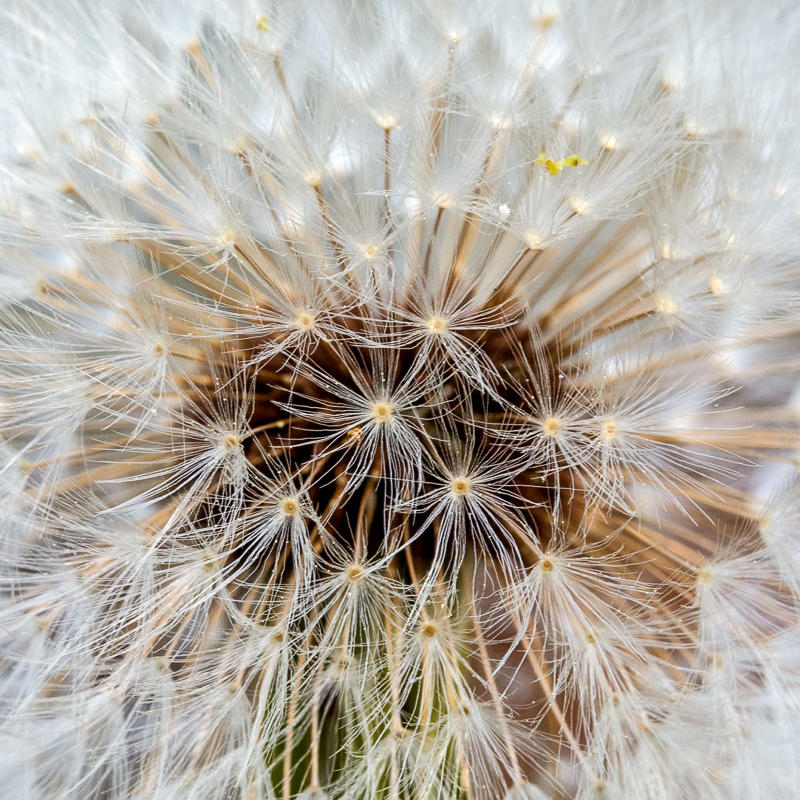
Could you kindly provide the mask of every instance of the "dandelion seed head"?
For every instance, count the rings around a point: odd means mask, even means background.
[[[576,798],[789,797],[797,783],[800,598],[797,381],[798,182],[796,57],[800,15],[788,0],[766,10],[745,3],[554,0],[445,3],[389,0],[131,5],[12,0],[1,12],[0,275],[0,724],[14,797],[156,798],[511,799]]]

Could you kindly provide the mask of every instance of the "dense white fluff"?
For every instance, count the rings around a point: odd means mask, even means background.
[[[180,0],[8,0],[0,10],[0,708],[0,795],[25,800],[795,800],[800,773],[800,434],[798,430],[800,282],[799,10],[788,0],[758,6],[741,0]]]

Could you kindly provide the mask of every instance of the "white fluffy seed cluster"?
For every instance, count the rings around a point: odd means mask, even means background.
[[[196,0],[8,0],[0,18],[0,585],[0,794],[22,800],[794,800],[800,784],[800,430],[800,283],[799,10],[794,3],[697,0]]]

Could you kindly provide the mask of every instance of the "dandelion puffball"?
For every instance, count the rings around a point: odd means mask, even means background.
[[[798,408],[800,173],[797,135],[800,8],[785,0],[765,4],[708,0],[195,0],[8,0],[0,11],[0,479],[2,598],[0,606],[0,795],[17,800],[692,800],[794,800],[800,784],[800,508]]]

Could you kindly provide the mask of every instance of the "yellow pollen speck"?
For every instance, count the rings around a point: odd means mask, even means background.
[[[576,167],[582,165],[589,164],[588,160],[579,156],[574,154],[568,156],[563,159],[556,161],[547,157],[546,153],[543,151],[539,153],[535,163],[545,166],[551,176],[558,174],[564,167]]]
[[[714,277],[709,282],[709,292],[714,295],[722,295],[726,293],[726,289],[725,285],[721,279]]]
[[[363,431],[360,427],[354,427],[347,432],[348,441],[352,444],[358,443],[361,440]]]
[[[542,424],[544,435],[550,438],[557,438],[563,429],[563,424],[557,417],[547,417]]]
[[[421,628],[421,632],[424,637],[431,638],[435,636],[437,629],[435,623],[431,621],[428,621],[423,624]]]
[[[586,640],[588,644],[592,645],[596,643],[596,637],[594,633],[592,632],[587,632],[586,635]]]
[[[291,517],[297,515],[299,511],[299,502],[294,498],[286,498],[281,501],[280,507],[283,514],[287,517]]]
[[[315,315],[310,312],[301,312],[296,316],[294,323],[296,329],[302,331],[308,331],[314,328],[315,324]]]
[[[704,567],[698,571],[697,577],[697,581],[699,584],[706,585],[710,582],[712,577],[711,572],[708,567]]]
[[[165,354],[165,350],[164,345],[159,342],[153,345],[152,352],[154,357],[159,358],[163,358]]]
[[[390,421],[394,413],[394,410],[391,404],[387,403],[376,403],[372,409],[372,416],[378,423],[385,423]]]
[[[268,19],[266,15],[260,15],[256,20],[256,26],[258,30],[264,33],[269,33],[270,29],[268,23]]]
[[[451,484],[451,490],[454,495],[463,496],[469,493],[471,487],[471,483],[469,479],[460,477],[453,480]]]
[[[557,174],[563,169],[563,163],[556,161],[547,157],[543,150],[536,159],[536,163],[544,166],[552,177]]]
[[[447,320],[437,316],[431,316],[426,323],[426,328],[429,333],[436,335],[443,335],[447,333],[449,328],[449,325]]]
[[[657,303],[657,309],[661,314],[668,315],[672,315],[676,313],[677,307],[673,300],[663,296]]]
[[[617,437],[618,431],[617,424],[612,420],[605,420],[601,426],[601,435],[604,441],[610,441]]]
[[[548,558],[543,558],[540,562],[542,572],[549,573],[553,571],[554,565],[552,561]]]

